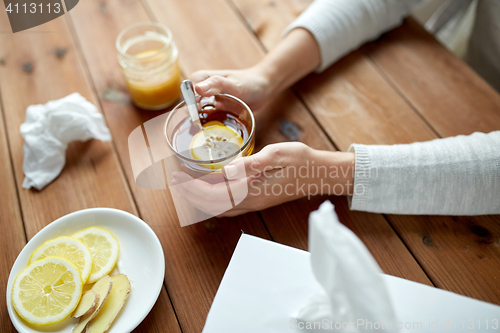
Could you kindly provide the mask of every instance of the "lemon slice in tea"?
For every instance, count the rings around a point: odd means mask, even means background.
[[[207,123],[203,127],[203,129],[194,136],[189,147],[193,159],[205,161],[215,160],[229,156],[240,148],[243,144],[243,139],[240,134],[231,128],[218,121],[212,121]],[[210,164],[206,166],[213,169],[215,166]]]
[[[12,289],[12,303],[16,311],[23,319],[32,324],[39,325],[47,325],[57,323],[68,317],[76,308],[81,298],[83,285],[79,272],[76,266],[64,259],[56,257],[47,257],[33,263],[19,273],[14,282]]]

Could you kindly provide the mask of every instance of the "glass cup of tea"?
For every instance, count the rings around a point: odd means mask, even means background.
[[[177,105],[171,112],[165,124],[165,134],[168,145],[174,155],[182,166],[182,170],[194,177],[211,173],[221,173],[223,166],[240,157],[248,156],[252,153],[255,143],[255,122],[253,114],[249,107],[241,100],[233,96],[225,94],[218,94],[211,97],[196,96],[196,100],[199,112],[200,124],[193,123],[186,105],[184,101]]]
[[[235,179],[226,179],[223,169],[224,166],[238,158],[248,156],[252,153],[255,143],[255,122],[253,114],[249,107],[241,100],[233,96],[225,94],[218,94],[211,97],[196,96],[196,101],[199,112],[200,121],[193,122],[185,102],[178,104],[169,114],[164,124],[163,130],[166,140],[166,151],[167,157],[162,160],[162,164],[170,191],[181,226],[193,224],[219,215],[234,208],[246,198],[249,192],[245,182]],[[203,203],[202,194],[209,195],[203,182],[211,184],[214,197],[216,204]],[[238,169],[238,178],[244,178],[245,174]],[[198,182],[190,182],[194,178]]]

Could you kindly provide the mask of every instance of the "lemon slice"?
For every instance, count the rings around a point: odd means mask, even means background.
[[[83,284],[87,281],[90,275],[92,267],[92,259],[90,250],[81,242],[74,238],[63,236],[46,242],[36,249],[31,255],[29,259],[30,264],[38,260],[51,256],[59,257],[68,260],[77,267],[80,273]]]
[[[223,158],[230,155],[239,149],[243,144],[243,140],[240,134],[231,128],[218,121],[212,121],[205,124],[202,130],[195,135],[192,140],[189,147],[192,157],[197,160],[208,161]]]
[[[23,319],[32,324],[39,325],[47,325],[59,322],[65,319],[75,310],[81,298],[83,283],[81,279],[80,274],[76,266],[64,259],[56,257],[47,257],[33,263],[23,270],[15,279],[12,289],[12,303],[16,311]]]
[[[111,272],[117,261],[119,254],[119,244],[117,240],[111,232],[105,229],[97,227],[89,227],[72,235],[72,237],[82,241],[90,250],[92,257],[92,268],[90,276],[87,283],[92,283]]]

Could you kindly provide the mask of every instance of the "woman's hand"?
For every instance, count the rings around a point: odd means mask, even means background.
[[[256,111],[264,106],[272,97],[286,89],[318,67],[321,61],[319,46],[311,33],[303,28],[295,28],[284,39],[255,66],[241,70],[204,70],[193,73],[190,78],[195,85],[196,92],[202,96],[208,97],[220,93],[225,93],[236,96],[248,104],[251,109]]]
[[[255,111],[263,107],[272,93],[272,89],[270,85],[270,80],[258,66],[255,66],[250,68],[241,70],[216,70],[212,71],[204,70],[198,71],[192,74],[190,78],[195,86],[195,91],[202,96],[208,97],[220,93],[226,93],[237,97],[244,101],[251,109]]]
[[[254,155],[238,159],[229,164],[223,169],[228,183],[210,184],[198,179],[193,178],[182,172],[174,172],[172,184],[179,192],[197,208],[207,213],[218,217],[239,215],[252,211],[262,210],[276,205],[303,197],[324,194],[348,195],[352,192],[354,168],[354,154],[313,150],[304,144],[296,142],[270,144]],[[236,206],[222,214],[214,212],[224,211],[228,205],[227,192],[229,187]]]

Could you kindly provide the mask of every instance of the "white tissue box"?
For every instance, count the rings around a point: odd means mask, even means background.
[[[322,289],[314,277],[310,265],[310,253],[269,241],[243,234],[240,239],[217,293],[207,318],[203,333],[287,333],[301,331],[292,315],[307,302],[310,296]],[[396,313],[398,322],[402,328],[398,332],[500,332],[500,307],[495,305],[473,299],[435,288],[399,278],[383,274],[384,281],[387,285]],[[360,331],[380,331],[375,328],[383,323],[362,323],[363,318],[359,318]],[[320,328],[317,332],[326,331]]]

